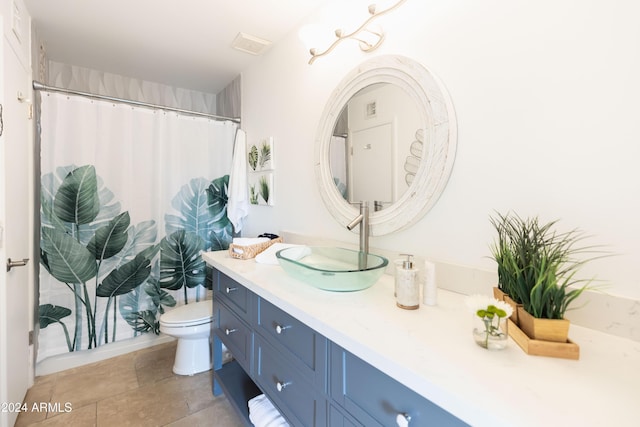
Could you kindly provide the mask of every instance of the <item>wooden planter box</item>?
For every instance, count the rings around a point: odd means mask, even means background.
[[[569,359],[574,360],[578,360],[580,355],[580,350],[577,344],[569,340],[563,343],[557,342],[538,340],[529,338],[516,324],[509,320],[508,332],[510,336],[526,354],[530,355]]]
[[[497,287],[493,287],[493,292],[494,298],[500,300],[500,301],[504,301],[504,297],[508,294],[505,293]]]
[[[546,319],[536,319],[524,310],[522,304],[517,304],[506,294],[496,287],[493,290],[494,298],[505,301],[513,306],[513,313],[508,322],[508,334],[526,354],[531,355],[551,357],[578,360],[580,352],[579,346],[575,343],[568,339],[569,320],[563,320],[558,321]],[[550,322],[556,326],[560,325],[560,332],[553,330],[555,326],[550,326]],[[531,335],[523,330],[528,329]],[[547,340],[549,336],[553,340]],[[524,322],[528,326],[523,326]]]
[[[530,338],[538,340],[566,343],[568,339],[568,333],[570,324],[569,320],[563,319],[543,319],[535,318],[521,307],[518,309],[519,327]]]
[[[510,316],[510,320],[517,325],[519,325],[519,318],[518,307],[522,307],[522,304],[517,304],[514,300],[509,297],[509,295],[500,290],[498,287],[494,287],[493,290],[494,298],[505,302],[512,307],[512,315]]]

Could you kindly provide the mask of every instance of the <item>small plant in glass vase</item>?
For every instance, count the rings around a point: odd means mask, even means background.
[[[476,343],[483,348],[491,350],[498,350],[506,347],[508,335],[508,324],[507,320],[512,313],[512,307],[503,301],[491,297],[480,295],[473,295],[468,297],[466,301],[467,305],[472,312],[474,321],[472,334]]]

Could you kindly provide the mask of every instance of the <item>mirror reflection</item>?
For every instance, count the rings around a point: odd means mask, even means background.
[[[415,102],[404,89],[394,84],[385,82],[368,85],[354,94],[342,109],[334,126],[329,146],[330,168],[335,186],[346,201],[352,203],[367,201],[377,211],[393,205],[410,187],[418,170],[422,158],[427,157],[423,119]]]

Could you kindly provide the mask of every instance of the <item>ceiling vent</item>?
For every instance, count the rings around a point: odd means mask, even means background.
[[[271,43],[270,41],[259,38],[245,33],[239,32],[238,34],[232,43],[232,47],[236,49],[250,54],[257,55],[261,54]]]

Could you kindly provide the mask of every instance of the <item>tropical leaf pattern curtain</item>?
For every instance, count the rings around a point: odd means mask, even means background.
[[[205,267],[200,255],[203,251],[227,248],[232,238],[232,227],[226,215],[228,177],[236,128],[235,124],[71,96],[56,94],[43,94],[41,109],[41,243],[38,360],[62,353],[89,349],[146,333],[159,333],[159,317],[166,309],[206,298],[211,287],[207,285]]]

